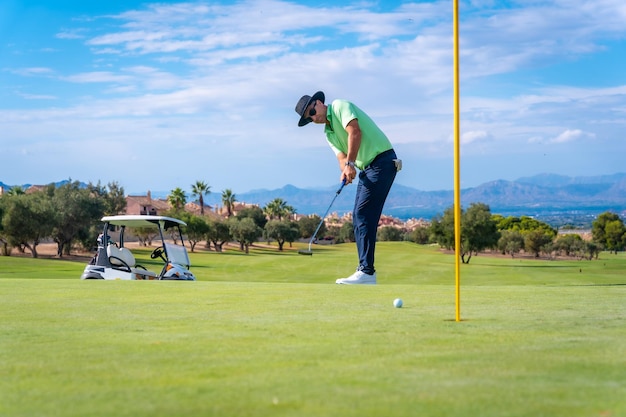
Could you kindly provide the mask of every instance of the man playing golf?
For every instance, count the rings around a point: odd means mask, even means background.
[[[354,231],[359,260],[359,265],[355,273],[348,277],[337,279],[336,284],[376,284],[376,273],[374,265],[377,230],[383,207],[397,172],[401,167],[401,161],[398,160],[389,140],[369,116],[354,104],[346,100],[336,99],[329,105],[325,105],[325,94],[319,90],[312,96],[305,95],[298,101],[295,111],[301,116],[297,126],[303,126],[311,122],[326,125],[324,130],[328,142],[337,157],[341,173],[340,181],[350,184],[357,177],[357,169],[360,169],[353,215]]]

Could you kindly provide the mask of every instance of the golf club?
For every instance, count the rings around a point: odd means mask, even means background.
[[[345,178],[341,184],[340,188],[337,191],[328,208],[322,217],[320,222],[310,240],[308,246],[308,250],[298,250],[298,254],[311,256],[312,254],[311,246],[316,237],[317,234],[323,223],[326,216],[330,210],[335,200],[342,190],[346,184]]]

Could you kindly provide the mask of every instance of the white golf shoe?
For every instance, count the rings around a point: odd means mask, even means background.
[[[365,273],[361,271],[357,271],[349,277],[345,278],[337,279],[336,282],[338,284],[346,284],[348,285],[357,284],[376,285],[376,273],[370,275]]]

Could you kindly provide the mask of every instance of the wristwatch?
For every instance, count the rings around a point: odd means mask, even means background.
[[[345,166],[349,166],[353,168],[355,168],[355,163],[352,161],[346,161],[345,164]]]

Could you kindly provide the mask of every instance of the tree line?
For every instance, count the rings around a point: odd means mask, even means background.
[[[0,197],[0,254],[9,255],[13,247],[22,252],[28,251],[37,258],[37,244],[51,240],[57,243],[57,256],[69,255],[72,248],[78,247],[84,250],[92,248],[101,226],[100,219],[104,216],[126,212],[126,200],[123,187],[114,182],[106,185],[89,183],[85,188],[77,181],[57,186],[51,184],[38,191],[27,193],[16,186]],[[554,227],[530,217],[506,217],[491,213],[488,204],[474,203],[466,210],[461,210],[461,242],[460,255],[463,263],[469,263],[472,256],[482,251],[493,250],[515,257],[523,251],[538,257],[542,255],[549,257],[559,254],[594,260],[602,249],[613,252],[622,251],[626,248],[626,227],[618,215],[610,212],[603,213],[592,223],[592,241],[586,241],[576,234],[559,235]],[[172,209],[160,214],[178,218],[188,223],[183,229],[192,252],[200,242],[205,242],[205,247],[221,252],[227,242],[238,242],[240,250],[248,253],[250,245],[258,241],[277,242],[279,251],[283,251],[285,243],[291,244],[300,239],[310,239],[322,219],[317,215],[306,216],[294,221],[296,210],[278,197],[262,208],[254,206],[235,211],[236,196],[230,189],[222,191],[222,201],[226,210],[225,217],[205,215],[203,197],[210,193],[210,187],[203,180],[191,185],[192,195],[199,201],[200,215],[184,211],[188,195],[180,188],[173,189],[167,198]],[[445,249],[454,250],[454,209],[450,206],[444,213],[433,218],[428,226],[419,227],[410,231],[390,226],[380,227],[378,237],[380,241],[410,241],[420,244],[437,244]],[[332,219],[327,224],[323,223],[317,236],[338,243],[355,241],[352,222],[335,223]],[[154,237],[149,230],[134,230],[135,235],[141,244],[149,246]]]
[[[515,257],[523,251],[536,257],[544,256],[550,258],[556,255],[572,256],[581,259],[597,259],[598,254],[604,250],[616,253],[626,248],[626,228],[623,221],[617,214],[609,212],[602,213],[592,222],[591,240],[583,240],[579,234],[558,234],[558,230],[547,224],[527,216],[516,217],[512,216],[507,217],[491,213],[489,206],[483,203],[472,203],[467,210],[461,210],[461,247],[459,251],[462,262],[468,264],[473,255],[486,250],[493,250]],[[419,228],[410,233],[409,239],[417,243],[435,243],[446,249],[455,250],[454,207],[450,207],[440,216],[436,216],[428,227]]]
[[[86,187],[77,181],[71,181],[57,187],[54,183],[29,193],[19,187],[14,187],[0,197],[0,254],[8,256],[14,248],[23,253],[27,251],[38,258],[37,247],[40,243],[52,240],[57,244],[57,256],[69,255],[73,247],[88,250],[93,248],[96,237],[100,232],[101,225],[100,221],[103,216],[124,213],[126,209],[126,199],[123,187],[115,182],[105,185],[89,183]],[[210,192],[210,188],[204,181],[197,181],[192,187],[192,194],[199,199],[200,216],[184,211],[188,195],[180,188],[173,189],[167,197],[171,209],[160,214],[181,219],[188,224],[182,229],[193,251],[198,243],[205,241],[207,247],[213,246],[220,253],[227,242],[237,241],[241,249],[247,253],[251,244],[265,238],[268,242],[276,241],[282,252],[285,242],[290,244],[301,238],[310,238],[321,220],[317,215],[302,218],[298,221],[291,220],[296,210],[281,199],[274,199],[263,208],[255,207],[246,207],[234,213],[236,197],[232,190],[223,190],[222,201],[226,210],[225,218],[205,215],[203,197]],[[344,225],[337,231],[322,225],[317,235],[323,236],[330,231],[335,242],[354,240],[350,225]],[[140,244],[149,245],[154,237],[149,230],[133,230]]]
[[[30,251],[33,257],[37,257],[37,245],[51,238],[57,245],[57,255],[61,257],[70,254],[73,245],[78,244],[89,249],[97,234],[96,223],[102,216],[122,212],[126,206],[124,190],[118,183],[110,183],[106,186],[91,183],[84,187],[77,181],[70,181],[58,187],[51,183],[38,191],[27,193],[19,187],[14,187],[0,197],[0,254],[9,255],[12,248],[16,248],[21,252]]]

